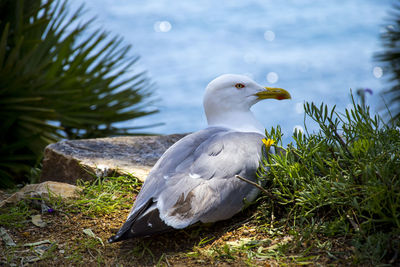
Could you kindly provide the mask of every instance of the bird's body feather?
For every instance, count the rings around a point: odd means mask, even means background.
[[[188,135],[176,143],[166,151],[153,168],[145,182],[129,215],[127,221],[117,234],[110,241],[116,241],[127,238],[161,232],[171,229],[181,229],[198,222],[213,222],[230,218],[244,207],[244,197],[249,201],[253,200],[257,193],[257,189],[253,186],[236,178],[235,175],[239,175],[255,181],[255,172],[258,166],[261,155],[262,135],[257,133],[238,133],[222,127],[210,127],[201,131]]]

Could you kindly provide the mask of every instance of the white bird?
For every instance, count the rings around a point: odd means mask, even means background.
[[[116,235],[108,239],[110,243],[134,237],[147,236],[153,234],[187,227],[198,222],[206,223],[229,219],[244,207],[244,200],[253,201],[259,192],[257,188],[235,177],[239,175],[253,181],[257,180],[255,174],[261,158],[261,151],[264,127],[260,124],[250,110],[251,106],[263,99],[289,99],[290,95],[285,89],[264,87],[258,84],[248,77],[242,75],[226,74],[216,78],[207,85],[203,103],[208,123],[208,128],[188,135],[177,142],[166,151],[152,169],[144,183],[130,212],[126,221]]]

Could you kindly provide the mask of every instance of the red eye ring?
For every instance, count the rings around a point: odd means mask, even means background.
[[[245,85],[241,83],[237,83],[236,85],[235,83],[235,87],[238,89],[241,89],[245,87]]]

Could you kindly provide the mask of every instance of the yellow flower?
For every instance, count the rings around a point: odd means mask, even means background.
[[[275,142],[274,140],[270,139],[268,139],[268,140],[264,138],[263,140],[262,138],[262,141],[266,147],[267,148],[268,148],[274,144]]]

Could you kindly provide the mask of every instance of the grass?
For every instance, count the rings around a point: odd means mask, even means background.
[[[129,209],[132,205],[133,201],[132,198],[132,194],[136,194],[140,191],[141,184],[137,178],[133,176],[120,176],[118,177],[108,177],[102,178],[98,177],[95,181],[88,181],[84,182],[80,180],[78,182],[78,186],[82,188],[83,190],[80,198],[68,204],[67,209],[72,212],[81,212],[87,215],[94,216],[108,214],[123,209]]]
[[[304,236],[318,240],[322,237],[343,237],[354,249],[353,264],[391,264],[398,261],[398,252],[400,248],[400,131],[393,125],[386,124],[377,115],[371,118],[368,107],[364,108],[356,104],[353,99],[353,108],[340,113],[322,104],[318,107],[312,103],[305,103],[305,116],[315,121],[319,126],[319,132],[295,132],[293,136],[294,142],[288,145],[283,154],[271,155],[268,159],[264,157],[263,166],[258,175],[266,183],[266,187],[272,194],[275,199],[270,199],[268,208],[279,212],[279,217],[286,217],[285,227],[294,233],[299,233],[299,238],[304,240]],[[281,143],[282,135],[279,128],[267,132],[267,137]]]
[[[21,201],[16,204],[16,205],[6,208],[1,208],[0,211],[0,226],[3,226],[7,228],[20,228],[24,226],[28,221],[31,215],[31,213],[29,205],[25,201]]]

